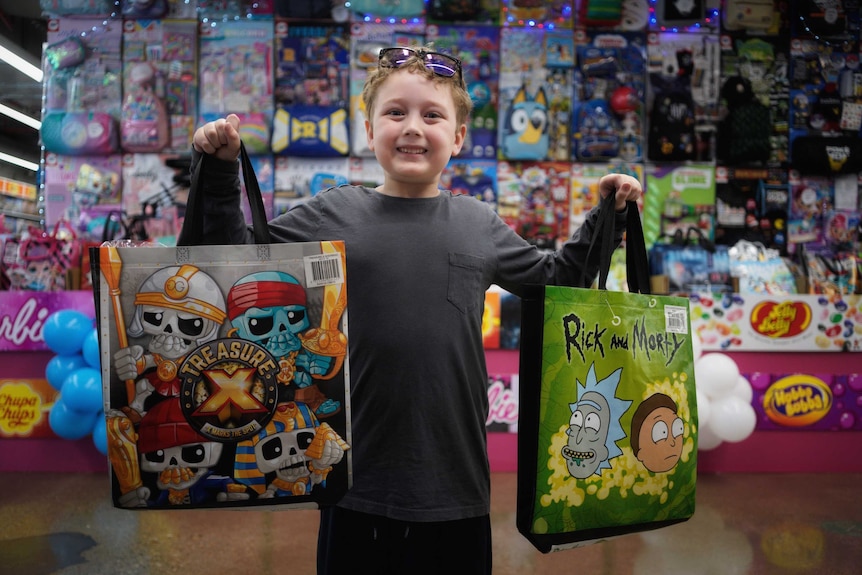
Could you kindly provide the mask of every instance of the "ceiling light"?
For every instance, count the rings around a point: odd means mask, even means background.
[[[0,114],[3,114],[36,130],[40,130],[41,126],[41,121],[0,103]]]
[[[32,63],[23,57],[17,54],[6,47],[9,43],[0,35],[0,59],[28,76],[37,82],[42,82],[43,78],[43,73],[40,67]]]
[[[39,172],[39,164],[15,156],[0,152],[0,161],[4,161],[21,167],[35,172]]]

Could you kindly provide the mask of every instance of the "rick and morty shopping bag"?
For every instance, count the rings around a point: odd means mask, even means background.
[[[688,301],[684,298],[629,292],[615,292],[604,289],[609,249],[598,289],[531,285],[522,299],[517,529],[542,552],[573,548],[619,535],[670,525],[690,518],[694,511],[698,422]],[[649,288],[646,260],[641,234],[640,257],[633,256],[628,243],[638,243],[628,227],[626,243],[629,289],[633,288],[632,266],[642,266],[640,287]]]

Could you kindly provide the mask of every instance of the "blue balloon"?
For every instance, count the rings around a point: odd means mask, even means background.
[[[92,433],[95,422],[97,416],[97,412],[87,413],[83,413],[72,410],[65,404],[60,394],[49,412],[49,426],[55,434],[64,439],[75,440],[80,439]]]
[[[63,401],[69,408],[75,411],[95,414],[103,409],[103,401],[101,375],[100,371],[90,367],[82,367],[68,375],[64,382],[62,387]]]
[[[86,366],[87,364],[84,358],[81,354],[76,354],[72,355],[58,355],[53,357],[48,363],[46,367],[46,378],[50,385],[56,389],[61,390],[65,380],[70,374],[79,369]]]
[[[98,335],[98,331],[94,328],[85,338],[82,346],[83,356],[89,366],[98,369],[100,368],[100,353]]]
[[[93,328],[93,320],[80,311],[70,309],[57,311],[48,316],[43,327],[43,337],[46,344],[50,349],[59,355],[73,355],[81,352],[84,340]]]
[[[97,416],[92,435],[94,444],[97,450],[103,455],[107,455],[107,435],[105,414],[101,411]]]

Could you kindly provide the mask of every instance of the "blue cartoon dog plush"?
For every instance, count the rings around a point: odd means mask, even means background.
[[[533,100],[528,98],[525,86],[522,86],[516,94],[506,114],[505,119],[501,126],[502,134],[502,152],[505,159],[518,160],[542,160],[548,156],[549,141],[548,129],[549,119],[548,102],[543,88],[539,88]]]

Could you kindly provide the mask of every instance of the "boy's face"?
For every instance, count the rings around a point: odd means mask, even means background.
[[[416,196],[432,196],[437,194],[437,186],[442,172],[451,157],[460,153],[466,133],[466,126],[457,124],[456,111],[450,87],[406,70],[400,70],[393,73],[380,85],[372,116],[365,124],[369,148],[374,152],[386,175],[385,193]],[[404,184],[409,186],[406,193]]]

